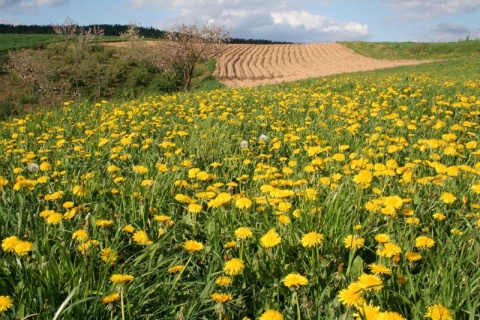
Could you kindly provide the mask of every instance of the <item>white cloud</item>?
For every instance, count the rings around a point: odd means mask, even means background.
[[[179,22],[189,23],[193,22],[200,23],[212,22],[223,25],[232,30],[232,36],[237,38],[254,39],[264,39],[276,41],[301,42],[321,42],[343,40],[358,40],[365,39],[368,35],[368,25],[350,21],[344,22],[328,17],[313,14],[307,11],[295,9],[314,1],[308,0],[289,1],[269,0],[158,0],[152,1],[140,0],[128,0],[135,8],[143,8],[155,6],[176,11],[178,15],[161,21],[155,26],[161,29],[167,29],[173,24]]]
[[[403,13],[401,15],[407,18],[420,19],[425,19],[448,15],[467,13],[480,9],[480,0],[384,0],[390,7]]]
[[[271,14],[274,24],[285,24],[294,27],[303,26],[307,31],[314,30],[321,33],[334,33],[340,35],[348,34],[362,36],[368,35],[368,25],[351,22],[346,23],[342,22],[338,22],[331,18],[312,14],[305,11],[291,11],[287,12],[272,12]]]

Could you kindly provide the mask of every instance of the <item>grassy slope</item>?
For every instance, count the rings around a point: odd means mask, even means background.
[[[365,56],[381,59],[444,59],[464,57],[480,57],[480,41],[475,40],[473,41],[447,42],[441,43],[427,43],[405,42],[341,42],[345,45],[356,52]]]

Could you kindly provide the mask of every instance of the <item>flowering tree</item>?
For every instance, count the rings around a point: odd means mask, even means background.
[[[210,59],[216,56],[220,50],[220,45],[228,41],[230,32],[225,27],[212,24],[206,24],[202,25],[194,24],[177,24],[166,32],[166,38],[170,41],[168,45],[168,52],[170,53],[171,63],[182,71],[184,82],[184,90],[188,90],[190,86],[196,64],[203,59]]]

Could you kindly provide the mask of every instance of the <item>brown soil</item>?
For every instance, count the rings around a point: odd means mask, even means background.
[[[315,77],[319,77],[343,73],[363,71],[405,65],[412,65],[430,62],[426,60],[382,60],[370,58],[357,54],[342,44],[336,43],[320,43],[318,44],[286,44],[265,45],[243,44],[226,44],[218,57],[214,76],[228,87],[246,87],[292,81]]]

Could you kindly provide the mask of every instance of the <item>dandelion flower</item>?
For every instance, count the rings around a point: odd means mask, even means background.
[[[261,244],[264,248],[271,248],[276,246],[280,244],[282,240],[278,233],[272,228],[263,236],[262,236],[260,240]]]
[[[396,312],[388,311],[386,312],[381,312],[379,315],[376,319],[377,320],[407,320],[403,316]]]
[[[322,244],[324,239],[324,235],[316,232],[309,232],[302,237],[301,242],[302,246],[305,247],[315,247]]]
[[[380,291],[383,287],[383,282],[379,276],[373,275],[363,273],[358,279],[357,282],[362,289],[368,291]]]
[[[235,247],[237,244],[237,242],[235,241],[230,241],[226,243],[225,243],[223,247],[224,248],[228,249],[229,248]]]
[[[284,319],[282,313],[281,313],[278,311],[272,309],[268,309],[270,310],[266,310],[260,317],[259,320],[282,320]]]
[[[240,227],[236,229],[234,233],[236,238],[244,240],[245,239],[251,238],[253,235],[252,231],[247,227]]]
[[[441,221],[446,219],[446,216],[442,213],[438,212],[434,214],[433,213],[433,218],[437,220],[440,220]]]
[[[375,240],[379,243],[385,243],[390,242],[390,237],[386,234],[379,234],[375,236]]]
[[[223,270],[227,275],[232,276],[237,275],[243,272],[245,266],[243,260],[242,260],[238,258],[233,258],[226,262]]]
[[[406,254],[405,252],[405,256],[409,262],[414,262],[418,261],[422,259],[422,257],[419,253],[413,252],[407,252]]]
[[[1,314],[1,313],[9,309],[13,306],[13,300],[8,296],[0,296],[0,316]]]
[[[365,243],[365,239],[357,235],[348,235],[344,240],[345,247],[348,249],[355,250],[360,248],[363,247],[364,243]]]
[[[144,174],[148,172],[148,169],[146,167],[139,165],[135,166],[133,166],[133,170],[137,173],[140,174]]]
[[[46,218],[46,223],[50,225],[56,225],[60,223],[63,219],[63,215],[60,213],[54,212],[56,213],[54,213],[50,215]]]
[[[110,281],[114,283],[115,284],[125,284],[130,282],[134,280],[134,276],[133,275],[123,274],[115,274],[111,276]]]
[[[139,231],[134,232],[132,236],[132,238],[135,243],[142,244],[151,244],[154,242],[150,240],[147,233],[146,232],[142,230],[137,230]]]
[[[364,301],[364,299],[362,295],[362,289],[360,285],[358,283],[354,282],[349,285],[346,289],[342,289],[337,296],[340,302],[344,305],[349,306],[347,307],[361,305]]]
[[[14,249],[16,254],[20,256],[26,255],[29,252],[33,250],[33,249],[34,244],[28,241],[20,241],[15,247]]]
[[[102,302],[106,304],[113,303],[119,300],[120,298],[120,294],[118,293],[112,293],[112,294],[105,296],[102,298]]]
[[[130,225],[127,225],[123,227],[122,230],[128,233],[133,233],[135,229],[134,227]]]
[[[219,276],[215,281],[216,284],[221,286],[225,286],[229,285],[232,281],[232,278],[228,276]]]
[[[366,303],[365,301],[362,306],[357,306],[357,309],[358,313],[354,313],[354,317],[357,318],[364,320],[377,320],[379,315],[380,315],[380,307],[378,306],[374,306],[370,304],[371,303],[367,304]]]
[[[249,144],[247,143],[249,142],[244,140],[240,142],[240,145],[241,149],[247,149]]]
[[[186,267],[183,265],[175,265],[177,266],[173,266],[167,269],[167,272],[173,274],[171,273],[175,273],[183,270]]]
[[[419,248],[420,249],[426,248],[430,248],[434,246],[435,245],[435,241],[432,239],[426,236],[420,236],[415,239],[415,247]]]
[[[429,306],[425,315],[426,318],[430,318],[433,320],[453,320],[453,318],[449,309],[440,304],[434,304],[436,305]]]
[[[187,210],[188,212],[197,214],[201,212],[202,212],[202,204],[192,203],[188,205]]]
[[[372,273],[378,275],[389,275],[392,273],[391,269],[385,266],[373,263],[369,265],[369,268]]]
[[[37,172],[39,169],[39,165],[36,163],[31,163],[27,165],[27,170],[31,172]]]
[[[253,203],[250,199],[245,197],[241,197],[236,200],[235,203],[236,208],[241,209],[247,209],[251,207]]]
[[[441,196],[440,198],[443,202],[447,204],[451,204],[457,200],[457,199],[453,194],[448,192],[444,192]]]
[[[117,259],[117,253],[111,248],[108,247],[101,250],[101,260],[112,265],[114,264]]]
[[[15,250],[16,245],[22,241],[16,236],[11,236],[2,240],[2,247],[3,251],[8,252],[14,252]]]
[[[390,258],[401,253],[401,248],[397,245],[391,242],[389,242],[383,244],[383,248],[377,250],[377,254],[380,256]]]
[[[293,286],[294,287],[298,288],[300,286],[304,286],[308,284],[309,282],[307,278],[299,274],[295,273],[291,273],[287,275],[282,281],[286,287],[287,286],[289,288]]]
[[[98,219],[97,221],[96,219],[96,226],[104,228],[111,226],[113,223],[113,221],[111,220],[102,219]]]
[[[231,294],[225,293],[220,293],[216,292],[211,295],[211,299],[219,303],[224,303],[229,302],[233,300],[233,296]]]
[[[192,252],[199,251],[203,250],[204,246],[203,244],[194,240],[187,240],[186,242],[185,240],[184,246],[185,250]]]

